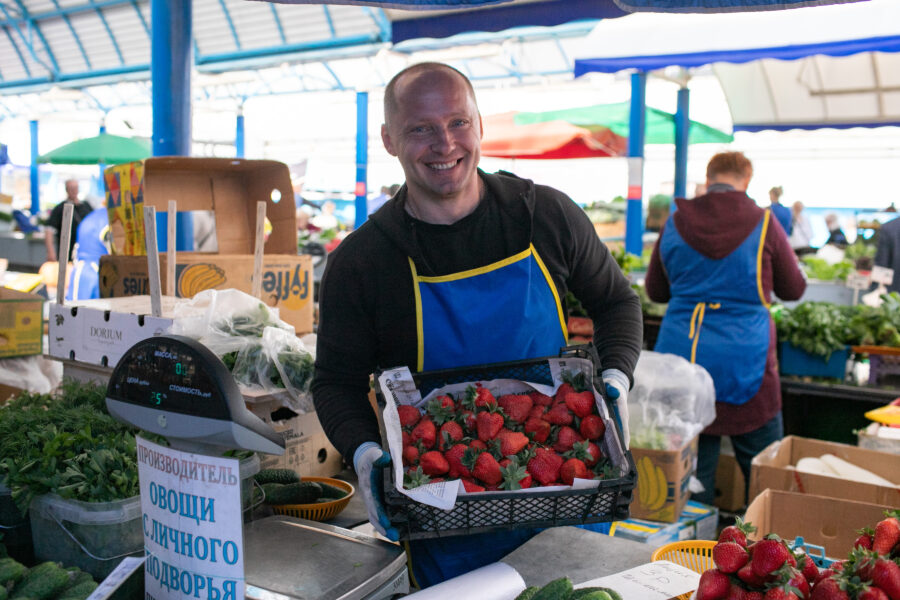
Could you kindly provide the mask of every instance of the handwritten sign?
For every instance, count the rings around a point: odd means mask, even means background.
[[[170,600],[203,597],[236,600],[244,599],[244,578],[241,491],[238,460],[177,451],[137,437],[137,451],[145,552],[145,600]]]
[[[868,289],[871,284],[871,278],[869,274],[861,271],[853,271],[848,274],[846,281],[846,286],[851,289],[863,290]]]
[[[893,282],[894,276],[894,270],[889,268],[878,266],[874,266],[871,272],[871,278],[873,282],[889,285]]]
[[[664,600],[696,590],[699,584],[700,574],[694,571],[668,561],[656,561],[612,575],[603,577],[579,584],[575,588],[598,586],[614,589],[626,600],[636,599],[645,600]]]

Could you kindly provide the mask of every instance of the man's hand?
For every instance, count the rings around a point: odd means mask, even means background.
[[[391,525],[381,501],[383,493],[383,469],[391,464],[391,456],[374,442],[365,442],[358,447],[354,454],[353,463],[358,479],[358,486],[366,506],[370,522],[379,533],[393,541],[397,541],[399,537],[397,530]]]
[[[628,427],[628,408],[627,401],[629,385],[628,377],[624,373],[617,369],[607,369],[602,372],[602,378],[605,384],[607,394],[611,400],[615,400],[615,413],[622,431],[626,451],[630,445],[630,433]]]

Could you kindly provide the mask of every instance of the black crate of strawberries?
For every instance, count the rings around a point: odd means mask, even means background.
[[[403,462],[404,489],[442,481],[461,479],[466,493],[459,494],[452,509],[445,510],[416,501],[398,491],[393,468],[385,469],[384,502],[388,517],[402,539],[418,539],[516,529],[609,522],[628,518],[636,476],[633,458],[625,448],[617,419],[600,416],[594,393],[606,404],[605,415],[613,415],[612,406],[604,396],[598,358],[592,345],[565,347],[558,356],[411,374],[420,398],[452,384],[463,392],[437,395],[419,408],[397,401],[403,451],[392,459]],[[500,380],[534,383],[554,387],[554,368],[564,381],[551,396],[536,392],[494,393],[490,382]],[[377,395],[382,408],[397,397],[376,383]],[[596,487],[571,487],[574,479],[596,480]],[[578,365],[568,372],[564,365]]]

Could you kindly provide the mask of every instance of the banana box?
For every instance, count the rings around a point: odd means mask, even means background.
[[[0,287],[0,357],[4,358],[42,354],[43,320],[43,308],[44,298],[35,294],[16,290],[5,287]]]
[[[699,438],[698,435],[677,450],[654,450],[634,447],[630,448],[637,471],[637,483],[630,508],[632,518],[673,523],[678,520],[690,496],[688,488],[689,481],[696,469]]]
[[[668,523],[630,518],[622,521],[614,522],[610,528],[609,536],[629,539],[643,543],[655,548],[673,542],[689,540],[705,540],[716,539],[719,512],[716,507],[689,500],[677,521],[673,523]]]

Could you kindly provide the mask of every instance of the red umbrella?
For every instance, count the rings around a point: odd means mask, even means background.
[[[622,156],[626,154],[627,146],[627,139],[614,133],[606,128],[599,128],[594,131],[562,121],[550,121],[520,125],[514,123],[514,112],[483,117],[484,136],[481,148],[482,155],[491,157],[533,159],[560,159]]]

